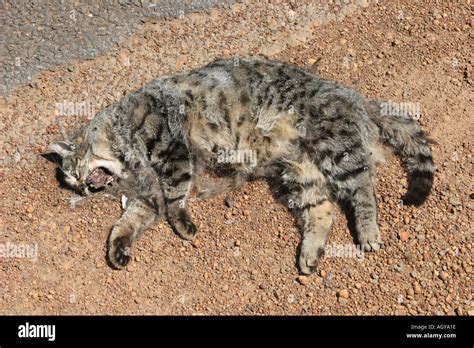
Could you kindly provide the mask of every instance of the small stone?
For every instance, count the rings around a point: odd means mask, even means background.
[[[245,216],[249,216],[250,214],[251,213],[247,210],[245,210],[241,213]]]
[[[140,262],[141,258],[139,256],[135,256],[135,260],[136,262]]]
[[[416,231],[414,232],[420,232],[422,229],[422,225],[418,224],[416,225],[414,230]]]
[[[340,290],[337,294],[337,296],[344,299],[348,299],[349,297],[349,293],[347,289],[342,289],[344,290]]]
[[[297,277],[297,279],[299,283],[303,285],[307,285],[309,282],[309,278],[307,276],[301,275]]]
[[[338,299],[338,303],[344,306],[345,305],[349,302],[348,301],[346,298],[339,297]]]
[[[445,281],[449,278],[449,274],[446,272],[441,272],[439,276],[439,278],[443,280],[444,281]]]
[[[355,286],[357,289],[361,289],[362,287],[363,286],[359,283],[356,283]]]
[[[200,241],[198,239],[194,239],[196,240],[193,240],[191,244],[192,244],[193,247],[198,248],[199,248],[200,244]]]
[[[224,292],[228,291],[229,290],[229,286],[227,284],[223,286],[222,289]]]
[[[410,236],[410,233],[407,231],[401,231],[400,233],[399,231],[399,236],[400,240],[404,242],[408,240]]]
[[[417,283],[415,283],[413,289],[414,289],[414,293],[416,294],[420,294],[422,291],[422,290],[421,286]]]
[[[234,246],[240,246],[241,244],[240,240],[236,240],[234,243]]]
[[[231,219],[232,217],[232,213],[230,212],[226,212],[224,215],[227,220]]]
[[[29,213],[33,213],[34,209],[34,207],[32,206],[28,206],[27,209],[28,214]]]
[[[226,205],[226,206],[230,208],[234,206],[235,202],[235,201],[232,197],[226,196],[224,200],[224,201]]]
[[[410,222],[410,219],[407,215],[404,219],[404,222],[407,226]]]
[[[326,272],[323,270],[320,271],[320,276],[324,278],[326,276]]]
[[[69,233],[71,231],[71,227],[69,225],[65,225],[63,228],[63,230],[65,233]]]
[[[435,305],[437,304],[437,301],[435,297],[432,297],[429,301],[430,305],[434,306]]]

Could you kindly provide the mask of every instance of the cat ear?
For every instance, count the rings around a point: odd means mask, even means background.
[[[74,145],[71,143],[62,141],[58,141],[53,143],[49,145],[47,153],[55,153],[61,156],[62,157],[66,157],[70,155],[74,152]]]

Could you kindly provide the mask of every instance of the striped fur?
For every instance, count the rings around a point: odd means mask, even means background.
[[[198,231],[186,209],[190,192],[195,185],[200,188],[199,196],[206,199],[216,193],[238,187],[247,180],[258,177],[269,178],[273,189],[294,213],[301,228],[302,239],[298,264],[301,272],[307,274],[314,272],[325,245],[332,220],[333,203],[346,202],[353,214],[358,242],[365,251],[378,250],[382,245],[377,220],[377,211],[372,180],[375,160],[374,148],[379,144],[388,144],[402,159],[409,174],[409,189],[403,200],[407,204],[421,204],[429,195],[435,169],[428,142],[414,119],[382,115],[379,101],[366,99],[353,90],[333,81],[324,80],[305,70],[279,62],[249,59],[216,60],[203,68],[178,75],[159,78],[100,112],[80,136],[72,140],[74,150],[62,154],[69,167],[63,169],[71,186],[80,187],[101,157],[102,165],[119,177],[117,190],[133,198],[122,219],[117,222],[109,240],[109,259],[116,268],[124,267],[128,261],[121,250],[131,246],[131,242],[164,210],[175,231],[185,239],[192,239]],[[211,185],[202,180],[204,172],[216,178]],[[79,171],[75,180],[68,174]],[[53,151],[64,152],[54,145]],[[139,183],[151,181],[149,186]]]

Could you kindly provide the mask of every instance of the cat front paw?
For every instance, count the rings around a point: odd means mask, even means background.
[[[109,246],[108,257],[110,263],[114,268],[119,269],[123,269],[127,266],[130,261],[131,257],[130,248],[131,244],[127,237],[118,237],[110,242]]]
[[[183,239],[190,240],[194,239],[194,238],[197,233],[198,229],[192,221],[190,216],[186,210],[180,210],[178,214],[170,217],[170,223],[176,232],[176,233],[180,235]]]

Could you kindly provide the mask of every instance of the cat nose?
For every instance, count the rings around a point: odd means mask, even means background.
[[[85,184],[81,184],[79,187],[80,190],[84,192],[85,192],[86,188],[87,190],[87,185]]]

